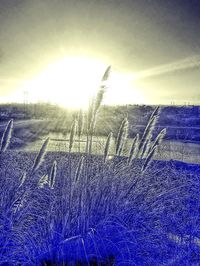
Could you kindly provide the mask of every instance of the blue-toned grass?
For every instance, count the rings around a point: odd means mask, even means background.
[[[109,66],[102,79],[98,93],[91,103],[87,116],[85,133],[87,137],[85,153],[72,154],[78,127],[78,137],[80,141],[83,121],[80,117],[74,118],[69,137],[68,153],[47,152],[49,139],[45,141],[38,153],[7,151],[12,136],[12,119],[8,124],[1,139],[0,172],[0,265],[126,265],[199,265],[200,239],[199,217],[200,205],[199,189],[200,181],[200,170],[198,165],[189,165],[173,161],[154,161],[154,156],[166,133],[165,128],[154,138],[154,130],[161,110],[158,106],[152,114],[142,136],[137,136],[130,149],[128,157],[124,157],[129,128],[128,116],[124,118],[119,129],[115,144],[115,154],[111,156],[109,152],[112,134],[108,136],[103,156],[92,155],[93,144],[96,122],[103,96],[107,89],[107,81],[110,71]]]
[[[0,265],[54,265],[91,265],[196,265],[200,264],[198,238],[200,238],[199,218],[200,204],[199,190],[200,184],[200,168],[196,165],[188,165],[183,163],[172,161],[167,162],[153,161],[150,168],[141,176],[140,171],[143,160],[135,160],[131,166],[127,166],[126,157],[117,157],[104,164],[103,157],[90,155],[88,159],[88,177],[87,190],[85,190],[85,173],[84,168],[79,180],[73,190],[72,196],[70,190],[72,186],[80,158],[79,154],[54,153],[47,153],[44,161],[40,167],[35,173],[31,174],[32,165],[37,154],[9,151],[1,155],[0,176],[0,193],[1,197],[0,204],[1,211],[0,216]],[[53,190],[47,184],[42,188],[38,188],[38,182],[41,176],[50,173],[54,160],[57,160],[57,172]],[[27,174],[27,178],[24,184],[19,189],[19,179],[25,170]],[[127,196],[126,193],[139,176],[139,180]],[[71,204],[67,203],[71,194]],[[70,181],[69,172],[72,178]]]

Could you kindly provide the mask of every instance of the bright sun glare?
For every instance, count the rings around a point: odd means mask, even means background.
[[[98,90],[101,79],[105,71],[108,66],[100,61],[84,57],[66,57],[61,60],[50,65],[33,80],[28,82],[23,89],[29,91],[30,100],[35,102],[40,101],[55,103],[68,108],[87,108],[89,100],[96,92]],[[123,74],[112,71],[108,83],[108,90],[106,94],[105,103],[110,104],[115,104],[126,103],[129,98],[130,102],[130,93],[132,90],[133,98],[133,103],[135,103],[135,99],[138,99],[137,92],[134,91],[127,76]]]

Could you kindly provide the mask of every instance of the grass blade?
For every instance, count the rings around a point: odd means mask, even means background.
[[[10,143],[12,133],[13,127],[13,119],[11,119],[8,123],[4,131],[1,141],[0,148],[0,152],[2,152],[6,151],[6,150],[8,147]]]
[[[48,144],[49,142],[49,138],[47,138],[43,144],[34,162],[31,173],[33,173],[38,169],[42,162],[46,153]]]
[[[128,119],[126,118],[122,121],[118,134],[116,144],[116,155],[117,155],[121,156],[120,155],[122,151],[126,140],[128,135],[128,125],[129,127]]]
[[[133,159],[136,158],[137,153],[138,149],[139,141],[139,134],[137,134],[135,138],[134,137],[133,141],[129,155],[127,163],[130,165]]]
[[[77,183],[79,179],[83,168],[84,158],[83,156],[82,156],[79,161],[76,171],[75,176],[75,182]]]
[[[150,152],[147,157],[142,167],[141,172],[144,173],[151,163],[152,160],[154,155],[155,155],[155,154],[157,150],[157,144]]]
[[[106,162],[108,157],[109,151],[111,144],[111,142],[113,134],[114,133],[110,132],[107,138],[107,139],[104,151],[104,160],[103,158],[105,164],[105,162]]]
[[[71,152],[73,146],[74,140],[76,133],[77,123],[75,119],[74,122],[72,124],[70,133],[69,142],[69,152]]]
[[[49,177],[49,185],[52,190],[54,187],[55,181],[57,170],[57,163],[58,162],[54,161],[52,166],[51,169]]]

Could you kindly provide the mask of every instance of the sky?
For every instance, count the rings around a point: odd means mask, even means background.
[[[62,58],[83,56],[101,62],[106,66],[111,65],[114,72],[128,77],[128,84],[119,82],[120,86],[113,87],[108,95],[107,103],[124,103],[169,104],[173,103],[178,104],[188,103],[200,105],[200,36],[199,32],[200,26],[200,1],[196,0],[106,0],[0,0],[0,102],[7,101],[23,101],[23,90],[30,90],[29,101],[33,100],[31,94],[34,89],[37,95],[41,91],[42,99],[38,95],[38,100],[52,99],[48,97],[48,82],[40,84],[32,82],[52,64],[62,61]],[[81,70],[77,68],[77,77]],[[49,79],[54,72],[49,73]],[[38,85],[38,91],[33,84]],[[87,67],[83,70],[87,74]],[[62,98],[63,89],[60,93]],[[51,94],[53,99],[55,94]],[[49,90],[53,90],[52,86]]]

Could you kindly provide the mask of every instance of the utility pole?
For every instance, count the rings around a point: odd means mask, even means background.
[[[27,118],[28,110],[28,91],[24,91],[24,118]]]

